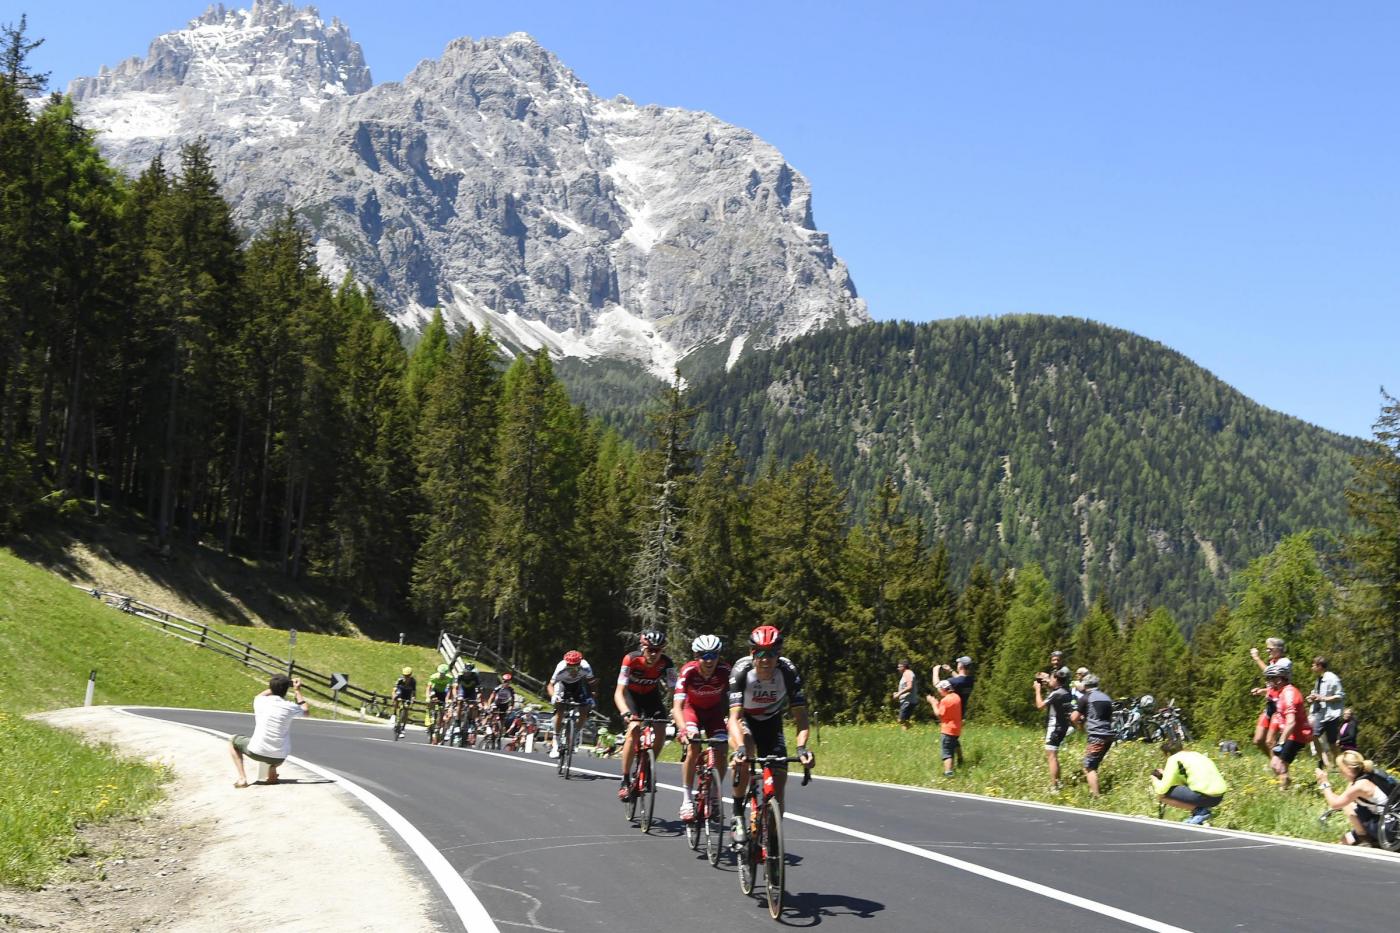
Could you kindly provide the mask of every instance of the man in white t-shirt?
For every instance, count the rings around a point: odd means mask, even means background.
[[[245,756],[269,766],[267,784],[278,783],[278,768],[290,753],[290,729],[292,720],[307,714],[309,706],[301,693],[300,679],[279,674],[271,676],[268,689],[254,698],[255,727],[252,736],[234,735],[230,743],[230,751],[238,776],[235,788],[248,787],[248,782],[243,760]],[[295,702],[285,699],[289,687],[295,692]]]

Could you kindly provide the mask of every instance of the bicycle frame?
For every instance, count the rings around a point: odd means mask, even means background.
[[[782,808],[776,796],[777,784],[773,766],[779,763],[798,762],[800,758],[785,756],[760,756],[749,760],[757,773],[750,773],[747,792],[741,818],[748,821],[747,842],[737,848],[741,889],[746,896],[754,890],[759,861],[764,865],[765,895],[771,917],[776,920],[781,914],[785,883],[785,851],[782,834]],[[804,766],[803,787],[810,782],[811,770]]]

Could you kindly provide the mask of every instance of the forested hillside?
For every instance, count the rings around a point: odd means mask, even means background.
[[[1188,625],[1205,620],[1224,601],[1228,577],[1290,533],[1311,527],[1339,532],[1347,526],[1343,488],[1361,444],[1259,406],[1176,352],[1130,333],[1078,319],[1025,316],[995,319],[958,319],[927,324],[885,323],[811,335],[770,352],[746,357],[731,371],[695,386],[689,401],[698,408],[697,437],[702,443],[728,434],[746,462],[788,464],[814,453],[850,491],[859,514],[887,474],[903,486],[905,506],[925,520],[931,538],[947,540],[955,578],[964,578],[975,560],[1002,567],[1039,561],[1056,589],[1079,609],[1103,594],[1121,611],[1166,604]]]

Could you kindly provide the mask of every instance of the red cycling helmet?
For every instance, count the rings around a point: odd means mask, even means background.
[[[513,675],[509,672],[505,672],[507,673],[502,674],[500,678],[501,682],[509,682],[513,679]]]
[[[783,638],[779,629],[770,625],[762,625],[752,631],[749,640],[751,647],[759,649],[781,647]]]
[[[579,651],[575,650],[571,650],[566,652],[563,658],[564,663],[568,666],[575,666],[582,663],[583,657]]]

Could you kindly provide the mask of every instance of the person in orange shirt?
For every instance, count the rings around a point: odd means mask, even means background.
[[[962,712],[962,699],[953,689],[949,680],[938,681],[936,688],[940,694],[939,699],[930,694],[926,698],[940,724],[941,744],[941,754],[945,777],[953,776],[954,757],[961,758],[960,739],[963,719]]]

